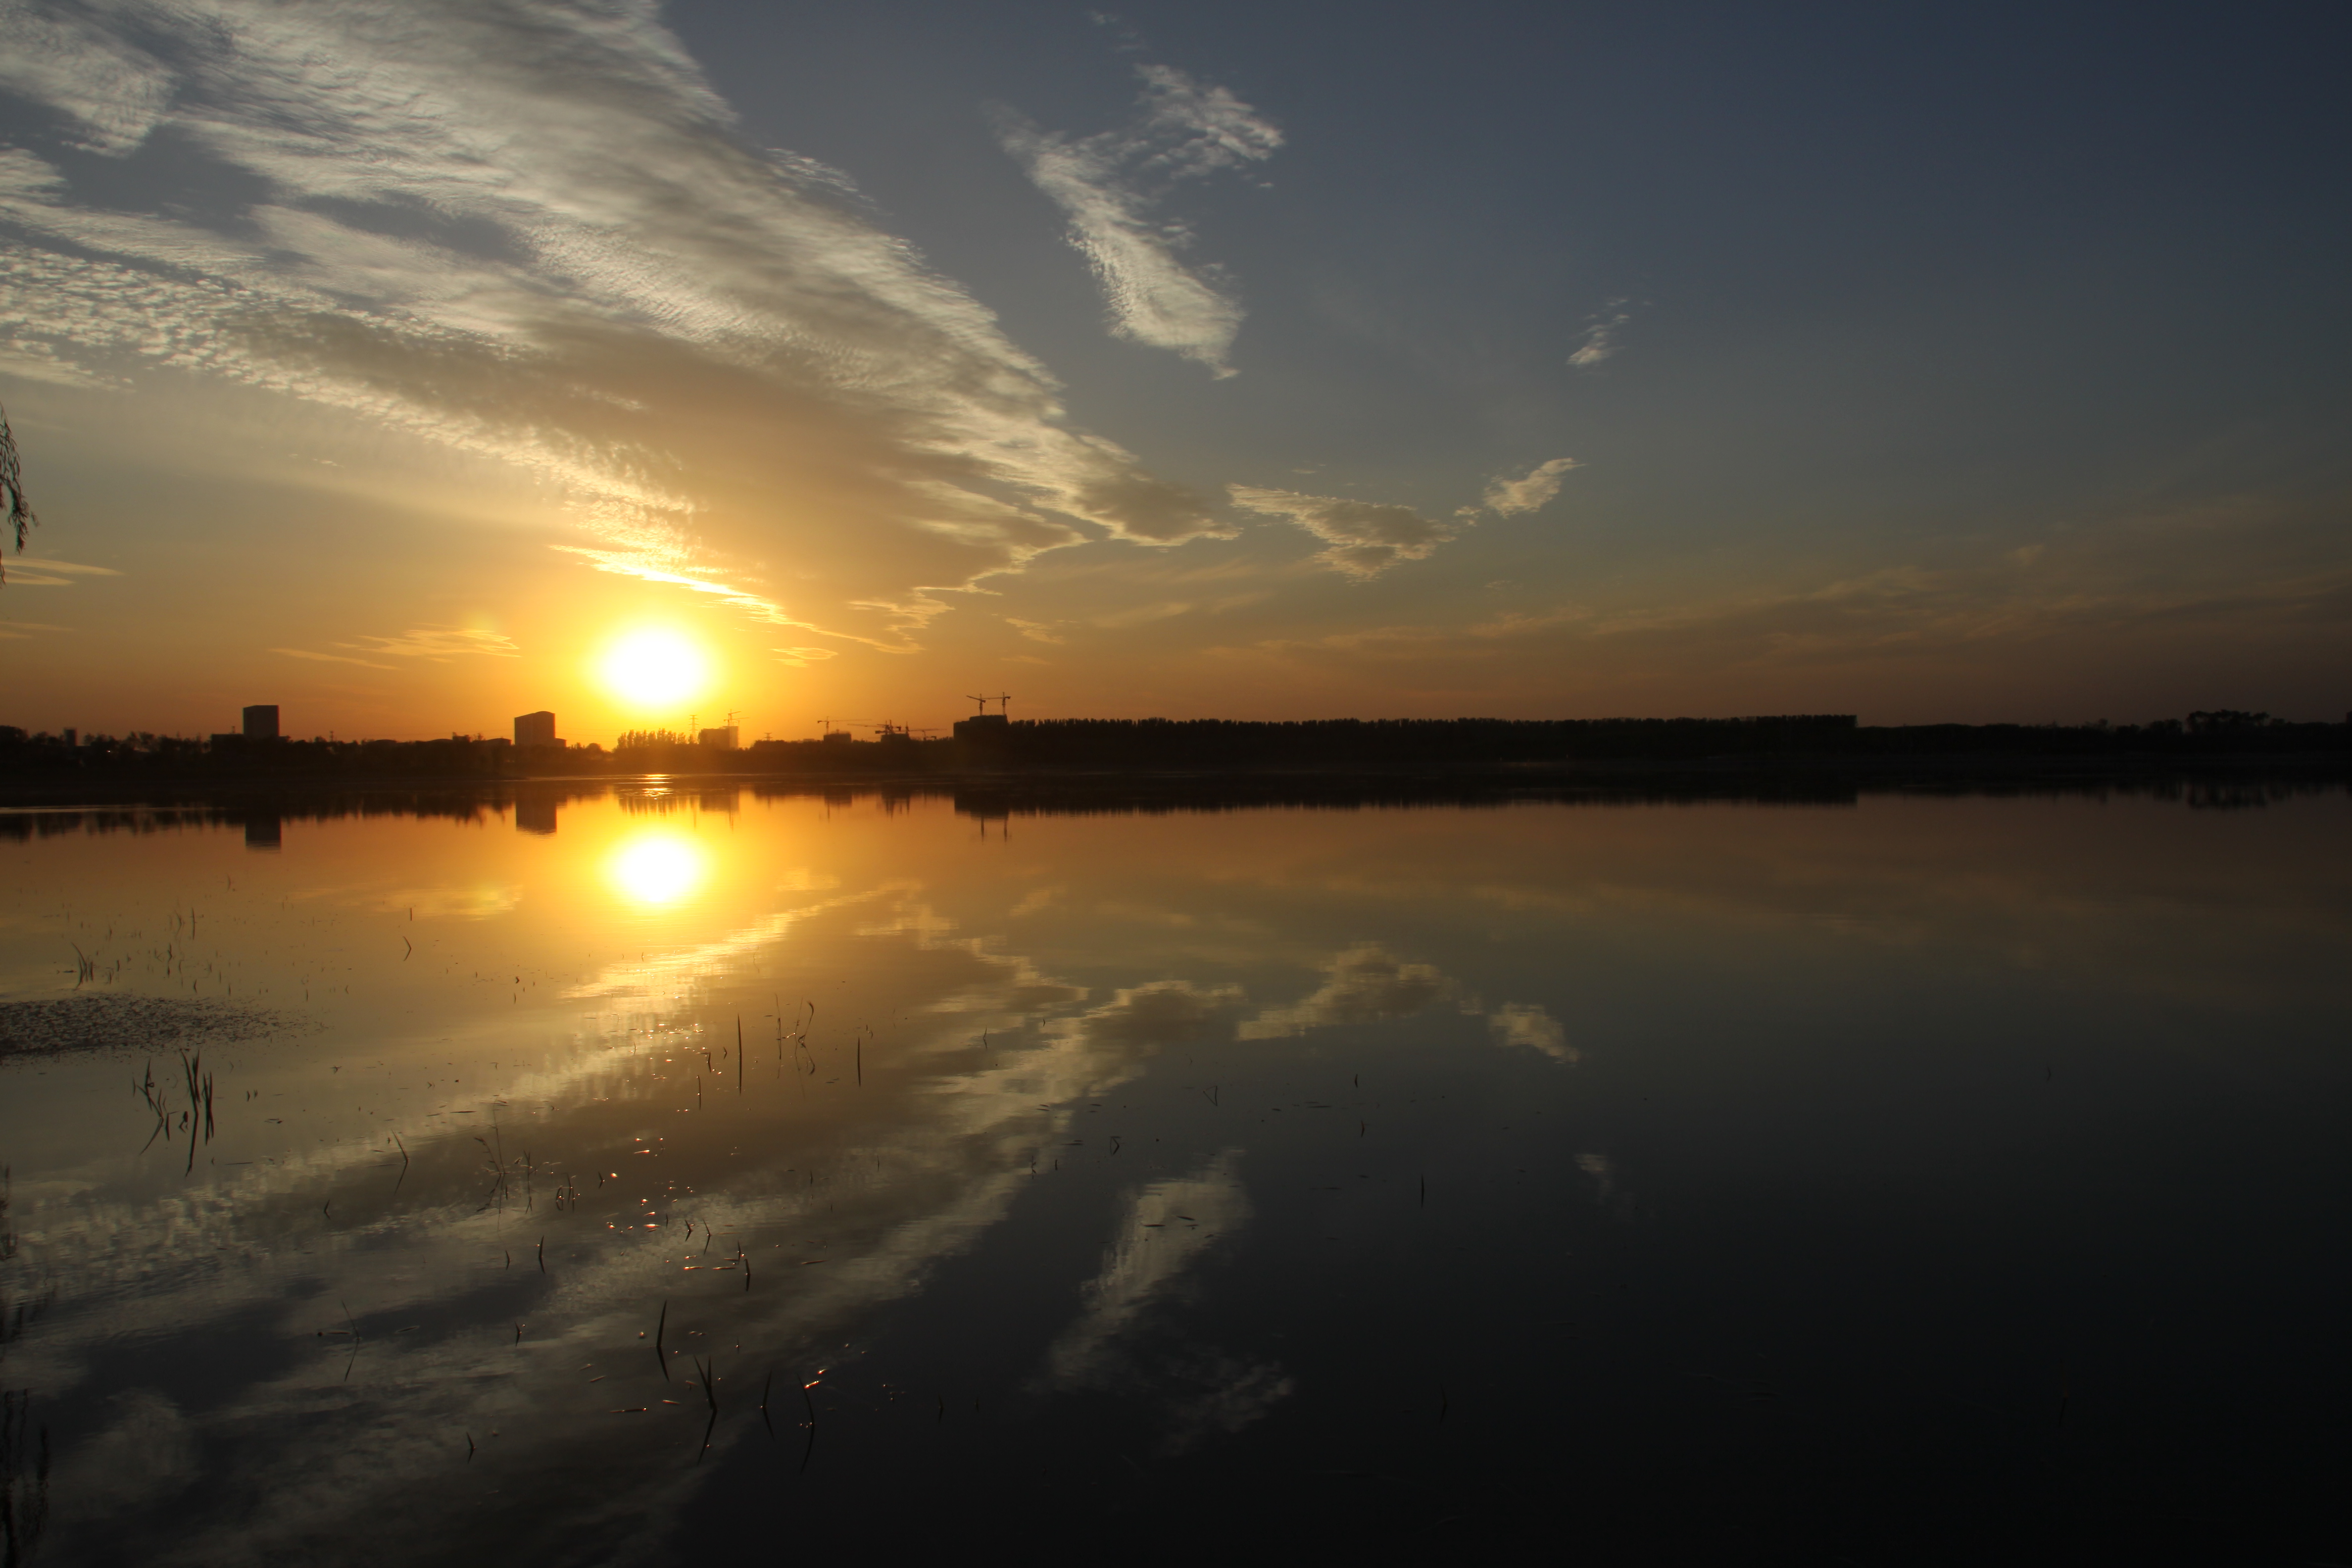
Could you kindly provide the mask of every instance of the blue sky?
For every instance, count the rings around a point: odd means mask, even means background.
[[[208,730],[241,701],[279,699],[299,732],[499,731],[510,712],[553,704],[579,735],[678,715],[625,712],[593,677],[595,650],[625,628],[662,624],[708,645],[722,675],[696,702],[782,735],[824,712],[944,723],[962,690],[1011,688],[1030,713],[1205,715],[1861,711],[1866,720],[2145,718],[2216,705],[2340,717],[2351,620],[2343,20],[2321,7],[1064,5],[45,4],[0,2],[0,384],[45,522],[0,599],[17,723]]]

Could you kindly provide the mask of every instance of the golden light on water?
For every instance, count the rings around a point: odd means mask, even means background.
[[[608,864],[608,878],[625,896],[642,904],[668,905],[692,893],[707,874],[707,859],[701,847],[690,838],[675,831],[656,829],[627,839],[616,849]]]
[[[666,628],[648,628],[626,634],[612,645],[600,659],[599,673],[605,687],[621,700],[639,708],[662,708],[685,702],[701,692],[710,678],[709,660],[704,650],[687,637]]]

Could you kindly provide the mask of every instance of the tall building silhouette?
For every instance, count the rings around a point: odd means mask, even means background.
[[[279,738],[279,707],[275,704],[247,705],[242,711],[242,736],[248,741],[274,741]]]
[[[540,710],[516,717],[513,721],[513,742],[517,746],[557,744],[556,717],[551,710]]]

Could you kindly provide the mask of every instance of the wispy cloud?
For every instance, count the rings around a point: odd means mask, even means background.
[[[281,655],[311,661],[347,663],[377,669],[396,669],[397,666],[378,662],[384,657],[420,658],[439,662],[467,655],[503,658],[516,658],[522,650],[506,635],[477,628],[429,626],[412,629],[394,637],[373,636],[352,642],[332,644],[341,653],[286,647],[269,649]]]
[[[158,367],[262,386],[515,464],[546,480],[588,540],[592,564],[723,595],[746,614],[827,636],[897,647],[949,604],[936,595],[1097,531],[1150,544],[1228,532],[1199,497],[1145,472],[1128,452],[1067,424],[1054,378],[1004,336],[991,313],[874,221],[841,174],[805,159],[756,151],[651,6],[518,0],[331,0],[295,8],[257,0],[131,0],[85,11],[42,0],[7,0],[0,84],[46,106],[72,129],[58,143],[12,150],[0,177],[0,356],[121,381]],[[1171,75],[1150,79],[1146,136],[1156,152],[1121,167],[1164,182],[1263,153],[1244,110]],[[175,149],[169,188],[127,163],[97,181],[91,156],[119,158],[162,138]]]
[[[1517,479],[1497,478],[1488,483],[1481,501],[1487,510],[1507,516],[1538,510],[1554,498],[1560,489],[1561,476],[1579,465],[1575,458],[1564,458],[1549,460]]]
[[[1283,143],[1279,129],[1223,88],[1204,84],[1169,66],[1142,66],[1139,118],[1128,126],[1079,139],[1045,131],[1008,109],[997,110],[999,140],[1033,182],[1069,216],[1071,243],[1085,255],[1100,282],[1116,335],[1196,360],[1221,376],[1234,374],[1226,358],[1244,315],[1220,268],[1188,268],[1177,257],[1193,239],[1185,225],[1154,216],[1178,183],[1263,163]]]
[[[1,8],[12,47],[0,59],[0,83],[25,96],[67,107],[73,117],[70,145],[116,156],[133,152],[163,118],[172,95],[173,73],[110,28],[106,18],[61,7],[39,6],[16,0]]]
[[[10,586],[71,586],[77,578],[88,576],[116,576],[121,574],[112,568],[78,563],[40,557],[26,556],[8,562],[5,582]]]
[[[501,658],[515,658],[522,651],[511,638],[502,634],[483,629],[445,626],[414,628],[396,637],[371,637],[353,646],[379,654],[427,658],[439,662],[463,654]]]
[[[1006,623],[1015,628],[1026,639],[1050,645],[1057,645],[1065,642],[1066,638],[1055,627],[1055,623],[1045,623],[1011,617],[1006,617]]]
[[[1731,574],[1698,591],[1615,593],[1605,602],[1563,602],[1486,614],[1464,621],[1348,627],[1308,637],[1276,637],[1221,653],[1358,668],[1464,669],[1459,680],[1479,683],[1521,670],[1582,670],[1613,681],[1698,679],[1719,685],[1726,676],[1841,668],[1888,679],[1910,658],[1946,662],[1963,654],[1973,668],[2014,671],[2023,687],[2045,681],[2053,648],[2066,646],[2177,650],[2184,636],[2228,635],[2325,660],[2352,626],[2352,572],[2331,549],[2342,502],[2283,501],[2256,497],[2084,526],[2039,547],[2001,545],[1936,564],[1899,563],[1829,575],[1771,576],[1763,567]]]
[[[1425,558],[1443,543],[1458,536],[1467,522],[1465,519],[1431,520],[1406,507],[1235,485],[1228,488],[1234,503],[1252,511],[1292,521],[1328,544],[1315,559],[1338,571],[1360,579],[1372,577],[1400,563]]]
[[[341,663],[382,670],[393,670],[397,667],[354,657],[292,647],[275,647],[267,651],[299,659],[316,662]]]
[[[1234,485],[1227,488],[1232,501],[1244,509],[1293,522],[1328,544],[1314,557],[1321,564],[1358,579],[1370,579],[1402,563],[1425,558],[1476,522],[1478,508],[1464,507],[1446,519],[1431,518],[1402,505],[1305,494],[1296,491]],[[1563,474],[1580,465],[1572,458],[1548,460],[1518,479],[1496,478],[1486,485],[1480,504],[1486,510],[1506,517],[1539,509],[1558,494]]]
[[[1618,353],[1617,332],[1633,318],[1623,308],[1630,302],[1622,299],[1611,300],[1584,333],[1581,344],[1567,358],[1570,365],[1591,370]]]

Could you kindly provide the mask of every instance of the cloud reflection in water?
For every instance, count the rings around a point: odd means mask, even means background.
[[[22,910],[0,927],[0,975],[26,995],[51,984],[60,931],[134,987],[299,1010],[314,1030],[220,1052],[221,1137],[195,1150],[159,1140],[111,1058],[5,1064],[0,1135],[15,1169],[11,1301],[54,1300],[5,1353],[58,1440],[51,1548],[63,1561],[327,1562],[363,1536],[385,1561],[660,1562],[721,1474],[793,1485],[807,1406],[758,1413],[759,1391],[817,1381],[815,1489],[859,1485],[846,1454],[925,1483],[1027,1452],[1091,1463],[1116,1427],[1125,1464],[1208,1464],[1304,1433],[1336,1454],[1446,1408],[1404,1363],[1440,1351],[1465,1445],[1524,1387],[1559,1439],[1548,1370],[1582,1354],[1591,1407],[1639,1422],[1608,1380],[1655,1370],[1643,1322],[1610,1319],[1612,1255],[1659,1208],[1694,1214],[1734,1193],[1748,1227],[1811,1224],[1824,1188],[1778,1205],[1792,1159],[1940,1181],[1937,1128],[2053,1114],[2092,1042],[2047,1037],[2047,976],[2168,1001],[2106,1069],[2159,1083],[2194,1053],[2146,1051],[2139,1037],[2310,996],[2342,949],[2338,864],[2244,817],[2184,836],[2177,806],[1917,804],[1842,812],[1248,814],[1034,820],[1011,852],[932,803],[897,812],[730,795],[653,818],[616,796],[571,803],[557,839],[399,816],[323,818],[268,863],[247,862],[233,826],[26,837]],[[1967,1029],[1921,1022],[1889,1053],[1882,1020],[1937,966],[1965,981]],[[707,1412],[686,1368],[710,1363],[722,1416],[698,1464]],[[1906,1121],[1922,1070],[1935,1073],[1934,1121]],[[1544,1314],[1594,1289],[1574,1337]],[[141,1451],[154,1474],[143,1491],[108,1479]],[[2113,853],[2143,829],[2166,853]],[[2029,1162],[2042,1121],[2010,1127]],[[2147,896],[2116,897],[2117,862]]]

